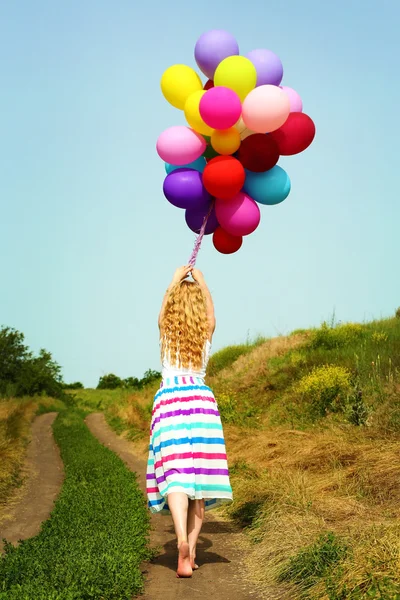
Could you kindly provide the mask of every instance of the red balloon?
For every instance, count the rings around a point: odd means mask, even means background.
[[[290,113],[285,123],[278,129],[267,135],[276,141],[279,149],[279,153],[286,156],[296,154],[305,150],[312,142],[315,136],[315,124],[309,116],[303,113],[297,112]]]
[[[208,80],[204,86],[203,88],[204,90],[208,90],[214,87],[214,82],[212,80]]]
[[[244,168],[254,172],[263,172],[268,170],[275,166],[279,159],[279,151],[277,142],[269,135],[257,133],[249,136],[243,140],[238,152],[238,158],[244,167]]]
[[[203,173],[203,184],[207,191],[214,197],[227,200],[236,195],[243,187],[245,180],[245,170],[241,163],[235,158],[231,156],[217,156],[209,161],[206,166]]]
[[[235,252],[239,250],[242,245],[243,239],[241,236],[233,236],[220,227],[218,227],[215,231],[213,235],[213,243],[216,249],[221,253],[226,254],[230,254]]]

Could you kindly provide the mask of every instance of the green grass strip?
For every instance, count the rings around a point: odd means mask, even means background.
[[[10,543],[5,544],[6,553],[0,560],[0,600],[52,600],[108,599],[128,600],[143,590],[143,578],[139,564],[152,556],[148,546],[149,515],[143,495],[136,481],[136,477],[113,452],[101,445],[82,421],[86,413],[80,410],[70,408],[60,412],[53,425],[55,438],[60,447],[66,478],[60,494],[49,519],[43,523],[41,531],[36,537],[22,541],[17,548]]]

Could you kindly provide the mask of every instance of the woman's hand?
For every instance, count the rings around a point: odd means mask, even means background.
[[[187,278],[192,271],[192,266],[190,265],[185,265],[187,266],[178,267],[175,272],[172,281],[172,285],[179,283],[183,280]]]
[[[201,284],[205,283],[204,277],[201,271],[195,268],[193,268],[191,273],[194,280],[195,281],[199,284]]]

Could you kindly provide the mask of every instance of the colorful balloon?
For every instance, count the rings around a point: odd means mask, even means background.
[[[204,157],[202,155],[201,157],[194,161],[190,163],[183,165],[172,165],[168,163],[165,163],[165,169],[167,174],[168,174],[175,170],[180,168],[184,168],[196,170],[200,172],[201,173],[203,172],[206,165],[206,161]]]
[[[247,138],[250,135],[254,134],[255,132],[247,128],[244,122],[242,116],[235,125],[236,129],[239,131],[240,135],[240,139],[243,140]]]
[[[205,189],[202,182],[202,175],[197,171],[189,169],[178,169],[167,175],[164,181],[163,188],[164,195],[170,203],[179,208],[200,210],[207,207],[211,203],[211,198],[209,194]]]
[[[228,32],[224,30],[211,30],[201,35],[196,44],[194,53],[197,64],[202,71],[208,78],[212,80],[216,69],[220,62],[227,57],[239,54],[239,47],[235,38]]]
[[[230,254],[234,253],[239,250],[242,245],[243,241],[242,236],[234,236],[225,231],[222,227],[217,227],[214,233],[213,238],[213,242],[214,246],[220,253],[225,254]]]
[[[191,67],[185,65],[179,64],[169,67],[163,74],[161,80],[161,89],[164,96],[168,102],[178,109],[183,109],[186,101],[189,96],[196,91],[204,89],[199,76]]]
[[[211,137],[209,136],[203,136],[205,140],[207,145],[203,155],[207,163],[212,159],[220,155],[215,151],[211,144]]]
[[[199,113],[204,122],[210,127],[214,129],[227,129],[234,125],[238,120],[241,114],[242,108],[240,100],[237,94],[227,87],[214,87],[204,92],[199,105]]]
[[[290,192],[291,184],[289,177],[285,170],[276,165],[268,171],[261,173],[256,173],[249,171],[246,172],[246,180],[244,186],[245,192],[251,196],[256,202],[266,205],[274,205],[279,203],[286,199]]]
[[[205,140],[200,134],[185,126],[173,126],[161,133],[157,141],[156,148],[158,153],[162,160],[173,165],[184,165],[194,161],[202,155],[206,148],[206,144]]]
[[[289,99],[290,107],[290,112],[302,112],[303,108],[303,105],[302,100],[299,94],[292,88],[285,86],[280,86],[283,91],[285,92]]]
[[[207,147],[204,153],[203,152],[203,157],[205,158],[207,163],[214,158],[215,158],[221,155],[210,145],[207,145]]]
[[[184,111],[185,117],[188,123],[195,131],[204,135],[211,135],[213,131],[213,128],[208,126],[204,121],[201,116],[199,110],[199,106],[202,98],[207,92],[203,90],[198,90],[189,96],[186,101],[184,107]]]
[[[211,144],[215,151],[222,155],[230,155],[237,151],[240,147],[241,143],[240,135],[238,131],[235,127],[231,127],[231,128],[223,130],[215,130],[211,137]]]
[[[266,133],[271,132],[281,127],[288,117],[290,109],[290,104],[289,99],[285,92],[278,87],[271,85],[263,85],[251,91],[243,103],[242,116],[244,122],[249,129],[259,133]]]
[[[254,134],[245,138],[242,142],[239,149],[237,157],[242,164],[244,168],[256,172],[263,172],[268,170],[275,166],[279,159],[279,151],[278,146],[274,139],[269,135],[263,134]]]
[[[257,49],[248,53],[245,57],[249,58],[255,67],[257,72],[257,81],[256,85],[259,86],[268,84],[277,85],[281,83],[283,75],[283,67],[281,61],[277,55],[271,51],[266,49]]]
[[[286,122],[278,129],[270,134],[276,142],[277,142],[280,154],[285,156],[297,154],[305,150],[312,142],[315,136],[315,124],[309,116],[303,113],[297,112],[292,112],[289,116]]]
[[[206,91],[214,87],[214,83],[213,81],[209,79],[205,84],[203,88]]]
[[[203,224],[205,218],[208,213],[209,205],[204,209],[199,210],[191,209],[186,210],[185,215],[185,219],[188,226],[194,233],[198,234]],[[205,230],[205,235],[211,234],[215,231],[218,226],[218,223],[215,211],[215,208],[213,208],[208,218]]]
[[[236,92],[242,102],[253,88],[254,89],[256,85],[257,75],[256,69],[253,64],[248,58],[241,56],[231,56],[222,60],[216,69],[214,77],[214,82],[215,86],[221,86],[226,87]]]
[[[222,228],[230,234],[234,236],[242,236],[251,234],[257,227],[260,221],[260,210],[256,202],[249,196],[246,193],[240,192],[228,201],[229,202],[217,198],[216,203],[216,213],[218,221]]]
[[[238,160],[231,156],[219,156],[209,160],[203,173],[203,184],[206,189],[211,195],[220,199],[229,199],[240,191],[244,185],[245,177],[245,170]]]

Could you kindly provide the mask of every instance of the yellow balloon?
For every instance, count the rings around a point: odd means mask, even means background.
[[[163,74],[161,80],[161,89],[163,94],[167,101],[175,107],[183,110],[187,98],[194,92],[203,89],[203,86],[199,76],[191,67],[179,64],[169,67]]]
[[[239,120],[235,125],[235,127],[239,133],[241,141],[243,141],[247,137],[255,133],[255,132],[249,129],[248,129],[243,120],[241,116]]]
[[[241,116],[235,125],[236,129],[241,133],[247,128]]]
[[[213,133],[214,129],[210,127],[205,123],[201,117],[199,110],[199,104],[202,97],[207,91],[201,90],[197,90],[188,97],[185,103],[184,108],[184,113],[187,121],[190,126],[197,132],[201,134],[209,136]]]
[[[221,61],[216,70],[214,77],[214,85],[228,87],[237,93],[242,102],[251,90],[252,90],[256,87],[257,75],[256,68],[250,60],[242,56],[230,56]]]
[[[235,127],[230,128],[225,130],[215,130],[211,137],[211,144],[215,151],[222,155],[230,155],[234,153],[240,147],[241,141],[239,133]]]

